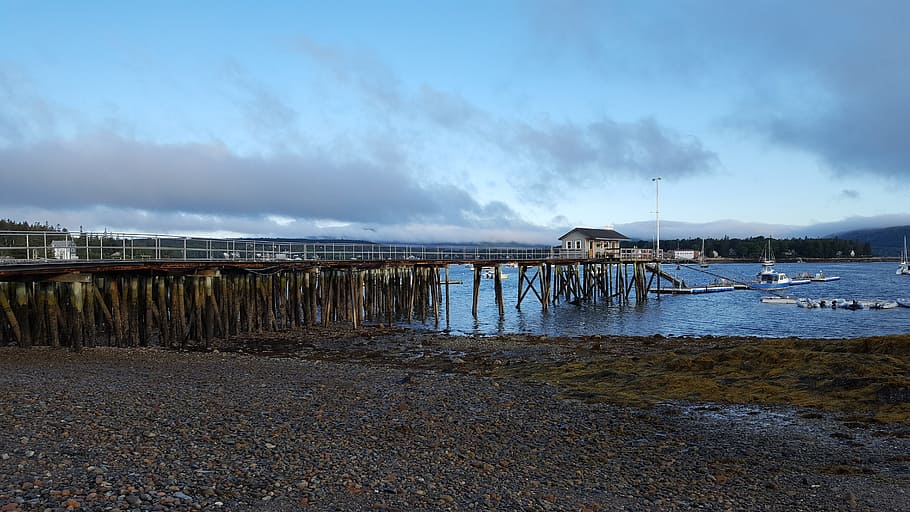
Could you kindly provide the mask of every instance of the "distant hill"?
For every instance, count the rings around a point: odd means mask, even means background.
[[[833,235],[841,239],[847,239],[870,244],[874,256],[885,257],[899,257],[903,246],[903,241],[905,236],[910,238],[910,225],[904,225],[885,228],[873,229],[863,229],[844,232]]]

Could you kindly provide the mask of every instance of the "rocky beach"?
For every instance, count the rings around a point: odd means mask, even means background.
[[[907,414],[908,338],[811,342],[725,338],[549,338],[537,336],[459,337],[390,328],[313,329],[234,339],[205,351],[180,351],[151,348],[88,348],[79,353],[42,348],[0,348],[0,510],[768,510],[910,510],[910,422]]]

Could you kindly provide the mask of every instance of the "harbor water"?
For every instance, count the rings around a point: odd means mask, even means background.
[[[563,301],[554,305],[545,314],[533,291],[525,297],[520,311],[516,309],[519,275],[517,269],[503,266],[503,273],[509,276],[502,282],[506,308],[504,317],[500,318],[495,302],[492,279],[482,279],[477,319],[471,315],[473,271],[465,265],[451,265],[448,278],[464,283],[450,285],[450,319],[447,327],[443,308],[438,328],[431,317],[426,323],[414,323],[413,327],[443,330],[456,335],[491,335],[521,333],[557,336],[604,335],[727,336],[838,338],[910,333],[910,307],[880,310],[807,309],[791,304],[763,304],[759,298],[770,293],[750,290],[693,295],[650,295],[644,304],[628,304],[584,303],[576,306]],[[867,299],[893,299],[910,297],[910,276],[895,275],[896,263],[778,263],[775,268],[790,275],[806,272],[840,276],[841,280],[793,286],[773,293],[780,295],[814,298]],[[690,286],[704,285],[721,276],[743,282],[749,282],[761,266],[756,263],[715,264],[704,270],[694,265],[664,264],[665,271],[682,279]],[[662,281],[664,287],[671,285]]]

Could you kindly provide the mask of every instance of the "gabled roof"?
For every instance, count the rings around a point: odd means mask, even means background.
[[[582,235],[587,239],[606,240],[630,240],[629,238],[614,230],[610,229],[584,228],[574,228],[559,238],[559,240],[563,240],[573,233],[576,232]]]

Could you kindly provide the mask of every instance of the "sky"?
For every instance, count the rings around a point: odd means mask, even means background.
[[[379,241],[440,242],[551,243],[574,226],[613,227],[632,237],[653,238],[659,215],[662,237],[821,235],[843,229],[910,224],[910,53],[910,1],[656,1],[253,1],[0,1],[0,217],[61,226],[72,230],[219,236],[341,237]]]

